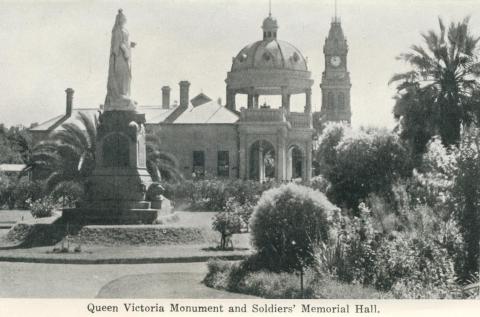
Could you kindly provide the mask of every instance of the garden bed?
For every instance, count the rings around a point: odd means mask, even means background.
[[[208,286],[213,288],[272,299],[308,298],[325,299],[383,299],[392,298],[391,294],[378,291],[370,287],[366,287],[340,282],[332,278],[324,276],[322,277],[311,271],[307,272],[304,277],[304,291],[302,296],[299,276],[294,273],[274,273],[266,271],[262,271],[248,272],[242,269],[240,262],[234,262],[213,260],[208,263],[208,272],[203,282]]]

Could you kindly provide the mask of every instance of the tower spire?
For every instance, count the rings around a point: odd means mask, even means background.
[[[271,0],[269,0],[269,16],[271,16]]]
[[[334,22],[338,22],[338,5],[337,0],[334,0]]]

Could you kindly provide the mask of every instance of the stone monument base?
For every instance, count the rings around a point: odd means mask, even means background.
[[[118,208],[69,208],[63,210],[62,216],[62,220],[67,223],[84,224],[116,224],[120,225],[133,224],[152,224],[157,219],[159,210],[147,208],[141,208],[137,209],[133,208],[126,209]],[[144,203],[149,204],[149,202],[145,202]]]

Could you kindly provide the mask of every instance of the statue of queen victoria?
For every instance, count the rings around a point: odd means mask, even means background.
[[[107,93],[104,106],[106,110],[135,110],[135,103],[130,97],[131,73],[131,48],[135,47],[136,43],[129,41],[129,34],[125,27],[127,20],[121,9],[119,9],[117,14],[114,26],[112,31],[108,78],[107,87]]]

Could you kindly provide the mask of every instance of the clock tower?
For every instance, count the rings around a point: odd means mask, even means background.
[[[322,81],[320,85],[322,93],[322,103],[320,116],[323,122],[334,121],[342,121],[351,122],[350,91],[351,87],[350,78],[347,66],[347,61],[348,45],[342,29],[340,21],[336,16],[331,23],[331,26],[323,48],[325,59],[325,69],[322,75]]]

